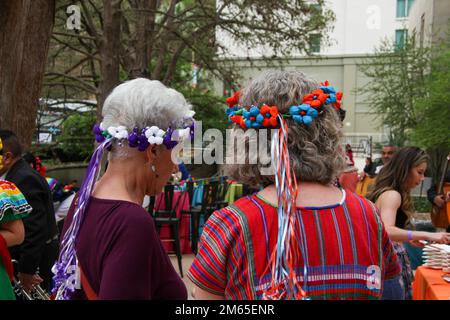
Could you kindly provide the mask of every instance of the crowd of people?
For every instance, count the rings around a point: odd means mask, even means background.
[[[258,188],[257,192],[213,213],[204,225],[197,254],[188,274],[195,287],[191,295],[199,299],[411,299],[411,284],[414,278],[404,243],[423,247],[423,241],[450,244],[450,232],[413,231],[412,220],[414,211],[411,190],[423,181],[429,158],[423,150],[413,147],[384,146],[379,167],[368,157],[361,177],[374,179],[364,198],[356,193],[355,164],[350,145],[342,147],[342,124],[345,113],[340,104],[342,95],[327,83],[319,83],[298,71],[280,71],[272,70],[254,79],[230,100],[227,113],[235,128],[261,130],[278,129],[273,136],[266,135],[269,154],[278,170],[273,174],[263,174],[265,165],[248,161],[227,166],[227,175],[233,179]],[[142,206],[145,196],[157,196],[175,171],[181,170],[183,180],[190,176],[183,164],[178,167],[172,162],[171,152],[177,144],[192,137],[195,128],[192,107],[181,94],[157,81],[135,79],[116,86],[105,101],[102,111],[103,121],[93,129],[98,145],[93,155],[80,189],[74,180],[64,188],[45,180],[45,167],[33,156],[25,155],[17,137],[12,131],[0,129],[0,299],[15,299],[10,282],[15,279],[30,293],[37,284],[58,299],[187,299],[189,294],[182,280],[173,267],[161,242],[151,216]],[[440,194],[430,189],[427,197],[437,206],[443,207],[450,199],[450,194]],[[105,153],[108,157],[108,166],[97,181]],[[18,261],[15,269],[11,265],[12,260]]]

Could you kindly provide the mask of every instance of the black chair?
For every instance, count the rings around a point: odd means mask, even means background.
[[[229,187],[229,183],[227,181],[225,176],[221,181],[219,186],[218,191],[217,199],[215,203],[215,204],[218,210],[227,206],[228,206],[228,202],[224,200]]]
[[[164,188],[164,196],[165,210],[158,210],[153,213],[154,222],[159,234],[162,226],[168,226],[172,229],[173,238],[169,241],[173,241],[178,262],[178,265],[181,277],[183,277],[182,264],[182,257],[180,241],[180,218],[177,217],[176,213],[179,201],[183,196],[181,194],[177,200],[175,205],[173,205],[174,191],[175,185],[166,185]]]
[[[190,202],[190,210],[183,210],[181,214],[189,214],[191,217],[191,249],[194,254],[197,254],[198,250],[199,232],[200,218],[203,214],[206,220],[207,210],[208,206],[210,206],[210,184],[203,182],[203,190],[202,201],[200,206],[193,206],[192,200],[194,193],[194,182],[187,182],[186,188],[189,196]]]

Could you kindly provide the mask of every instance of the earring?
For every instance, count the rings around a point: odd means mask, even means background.
[[[156,172],[155,164],[154,166],[152,163],[151,168],[152,172],[154,173],[156,178],[160,177],[159,176]]]

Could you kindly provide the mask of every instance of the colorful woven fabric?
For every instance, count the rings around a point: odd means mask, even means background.
[[[24,216],[31,212],[32,208],[28,203],[23,195],[17,187],[12,183],[4,180],[0,180],[0,221],[8,221],[15,220]]]
[[[399,259],[401,266],[401,271],[402,283],[405,295],[405,300],[412,300],[412,283],[414,280],[414,276],[411,268],[411,264],[406,249],[402,243],[394,242],[394,249]]]
[[[348,193],[342,203],[320,208],[298,208],[297,212],[302,232],[307,244],[302,263],[296,269],[297,278],[309,297],[313,299],[380,299],[383,280],[395,277],[400,273],[400,266],[392,244],[383,228],[381,220],[373,204],[353,193]],[[270,255],[276,246],[278,229],[276,208],[257,196],[242,198],[227,208],[214,212],[206,224],[201,238],[199,252],[187,275],[197,286],[211,293],[224,296],[228,299],[261,299],[264,291],[270,284],[271,271],[266,271]],[[303,280],[306,271],[307,282]]]

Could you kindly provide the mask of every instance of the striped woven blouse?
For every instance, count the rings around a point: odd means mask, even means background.
[[[306,248],[302,264],[296,271],[297,277],[309,297],[313,299],[380,299],[384,280],[395,278],[400,272],[400,267],[392,245],[384,228],[379,215],[373,203],[353,193],[344,191],[343,201],[333,206],[321,207],[299,207],[297,211],[300,227],[306,241]],[[233,205],[214,212],[204,227],[198,253],[188,273],[190,280],[199,287],[209,292],[232,300],[249,299],[261,299],[264,291],[270,285],[271,273],[264,274],[271,253],[276,246],[278,228],[276,208],[257,195],[238,199]]]

